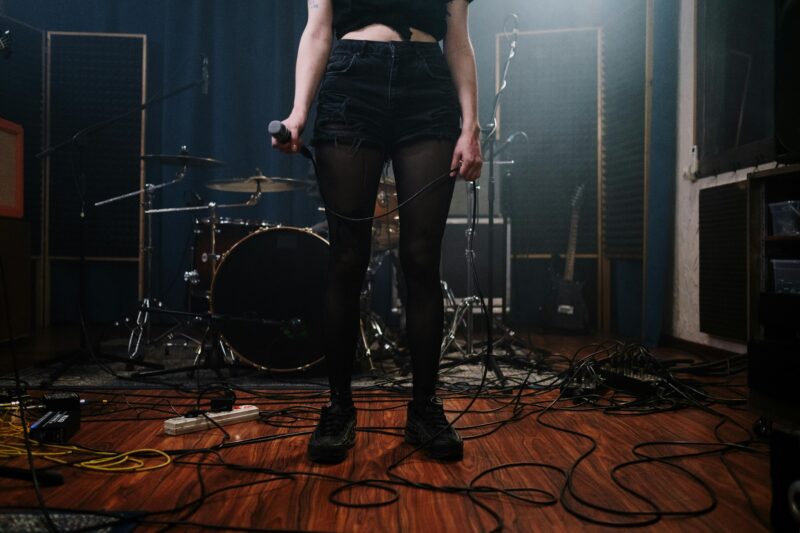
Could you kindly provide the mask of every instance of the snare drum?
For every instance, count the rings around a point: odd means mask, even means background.
[[[374,218],[372,229],[373,243],[372,250],[375,252],[393,249],[398,247],[399,241],[399,212],[396,211],[390,214],[385,214],[398,207],[398,203],[396,189],[394,182],[380,183],[377,195],[374,216],[379,218]]]
[[[259,230],[246,236],[228,250],[219,263],[211,286],[210,303],[212,312],[222,316],[219,329],[223,339],[240,359],[259,368],[279,372],[305,370],[323,359],[323,299],[327,282],[328,242],[309,229],[290,227],[274,227]],[[272,325],[265,322],[278,321],[281,325]]]

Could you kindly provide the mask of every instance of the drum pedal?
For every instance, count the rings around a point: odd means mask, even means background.
[[[205,416],[201,415],[192,417],[182,416],[169,419],[164,422],[164,432],[169,435],[178,435],[215,428],[215,423],[220,426],[229,425],[244,422],[258,418],[260,411],[258,407],[253,405],[242,405],[240,406],[234,406],[232,410],[219,412],[208,412]]]

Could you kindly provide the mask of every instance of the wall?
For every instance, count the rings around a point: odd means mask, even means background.
[[[692,164],[692,148],[694,144],[695,68],[695,0],[681,0],[679,51],[678,105],[675,232],[673,292],[672,336],[693,342],[741,353],[747,351],[744,344],[708,335],[699,330],[699,191],[708,187],[713,187],[743,180],[756,168],[746,168],[694,181],[687,176],[686,171]],[[775,166],[773,162],[759,168]]]

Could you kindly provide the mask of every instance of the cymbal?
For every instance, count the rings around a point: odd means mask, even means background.
[[[221,191],[248,193],[253,194],[257,192],[267,193],[291,191],[312,185],[313,181],[290,178],[276,177],[268,177],[261,175],[256,175],[247,178],[222,180],[212,181],[206,184],[208,188]]]
[[[159,163],[164,165],[181,166],[204,168],[218,167],[226,165],[225,163],[216,159],[184,155],[160,154],[147,154],[140,157],[147,162]]]

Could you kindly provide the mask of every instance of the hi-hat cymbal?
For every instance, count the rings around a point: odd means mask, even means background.
[[[269,177],[261,175],[256,175],[247,178],[222,180],[212,181],[206,184],[208,188],[221,191],[248,193],[253,194],[259,192],[266,193],[290,191],[310,186],[313,182],[306,180],[301,180],[292,178],[274,177]]]
[[[145,161],[174,166],[181,166],[203,168],[220,167],[225,165],[225,163],[216,159],[184,155],[162,154],[149,154],[140,157]]]

